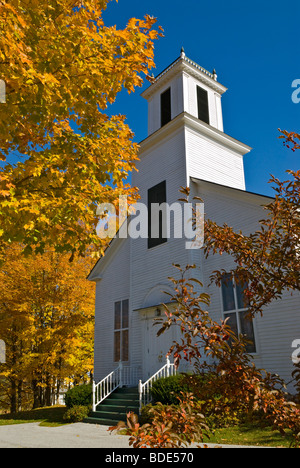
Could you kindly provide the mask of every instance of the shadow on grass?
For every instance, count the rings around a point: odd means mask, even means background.
[[[0,415],[0,425],[6,425],[28,423],[35,423],[39,422],[41,426],[57,426],[69,424],[64,421],[63,417],[67,409],[63,406],[55,406],[51,407],[41,408],[29,411],[24,411],[14,414],[10,414]]]

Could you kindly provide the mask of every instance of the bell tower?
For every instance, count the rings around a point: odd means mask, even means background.
[[[154,82],[142,95],[148,102],[148,136],[149,136],[170,121],[183,112],[185,112],[190,115],[223,132],[223,123],[221,97],[228,90],[217,81],[217,75],[215,70],[211,73],[206,70],[185,56],[184,48],[182,48],[180,57],[155,78]]]
[[[192,178],[203,180],[240,189],[245,190],[245,183],[243,157],[251,148],[224,133],[222,106],[222,95],[227,91],[226,87],[219,83],[216,70],[209,72],[186,56],[183,48],[179,57],[156,77],[150,87],[141,94],[148,102],[148,137],[141,145],[141,156],[146,145],[149,150],[150,140],[154,145],[157,138],[161,141],[163,136],[172,138],[172,133],[177,132],[179,127],[183,130],[184,138],[186,173],[186,185],[189,186]],[[172,154],[164,154],[161,158],[169,158],[170,166],[172,163]]]

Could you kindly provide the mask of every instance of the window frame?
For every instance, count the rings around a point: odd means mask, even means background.
[[[129,329],[130,319],[129,298],[124,300],[119,300],[114,302],[114,317],[113,315],[114,320],[113,341],[114,346],[113,347],[113,362],[117,363],[119,362],[128,363],[130,359],[129,352]],[[118,304],[121,304],[120,310],[120,314],[119,323],[120,327],[117,329],[116,316],[117,311],[116,308]],[[123,326],[125,321],[123,317],[123,312],[124,312],[123,308],[125,303],[127,303],[127,311],[126,318],[127,316],[126,325],[128,326]],[[117,340],[116,338],[119,334],[119,342],[117,348]],[[127,341],[124,341],[124,337],[127,333]],[[125,354],[124,351],[124,342],[126,347]],[[124,353],[126,358],[128,359],[124,359]]]
[[[236,319],[238,335],[243,334],[244,336],[248,336],[243,333],[243,328],[241,319],[241,315],[248,311],[247,306],[239,309],[239,304],[237,292],[237,287],[235,279],[230,276],[229,280],[233,287],[234,298],[234,302],[235,308],[230,310],[225,310],[224,304],[223,289],[223,284],[221,280],[221,287],[219,288],[220,292],[222,312],[223,319],[225,320],[229,315],[234,314]],[[259,353],[255,318],[252,318],[253,337],[253,341],[254,351],[251,350],[247,351],[247,354],[257,356]]]
[[[167,184],[165,180],[148,189],[147,196],[148,220],[148,250],[152,250],[151,249],[167,243],[168,240],[167,237],[163,237],[164,232],[166,232],[166,222],[168,221],[163,219],[163,210],[159,210],[159,238],[151,237],[152,229],[152,217],[153,215],[151,207],[151,203],[150,196],[150,192],[159,187],[163,187],[162,191],[164,194],[164,199],[158,203],[156,201],[153,203],[161,205],[167,203]],[[165,226],[164,224],[165,221]]]
[[[197,84],[196,90],[197,102],[197,110],[198,118],[200,121],[210,125],[211,120],[209,102],[209,95],[208,91],[204,88]],[[199,97],[199,91],[200,89],[203,94],[205,93],[206,99],[207,97],[205,104],[207,104],[207,108],[203,109],[201,105]],[[207,119],[204,119],[200,117],[204,117],[204,113],[206,117],[207,115]]]
[[[172,119],[172,99],[171,86],[164,91],[160,94],[160,120],[161,128],[168,124]],[[163,109],[163,98],[168,92],[169,100],[169,105],[167,111],[166,110],[165,105]]]

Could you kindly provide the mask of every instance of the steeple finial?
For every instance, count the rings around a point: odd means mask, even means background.
[[[215,68],[213,71],[213,78],[216,82],[217,80],[217,73]]]
[[[185,56],[185,51],[183,46],[181,49],[181,58],[185,58],[186,54]]]

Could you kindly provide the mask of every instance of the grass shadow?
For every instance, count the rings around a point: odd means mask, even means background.
[[[3,425],[19,424],[28,423],[34,423],[39,422],[41,426],[45,426],[52,427],[69,424],[63,419],[64,415],[67,410],[65,406],[56,406],[50,407],[36,409],[28,411],[24,411],[14,414],[8,414],[0,415],[0,426]]]

